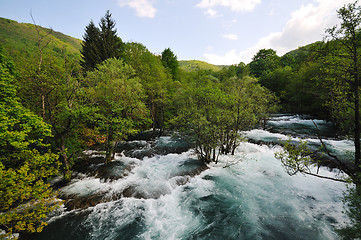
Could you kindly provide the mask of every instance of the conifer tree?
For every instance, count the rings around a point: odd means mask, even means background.
[[[82,57],[81,65],[83,69],[87,71],[92,69],[96,66],[95,65],[101,62],[100,51],[100,31],[95,25],[93,21],[91,21],[87,27],[85,29],[85,33],[83,37],[82,47],[81,51]]]
[[[175,80],[177,77],[179,69],[179,64],[177,58],[177,56],[172,52],[170,48],[166,48],[162,53],[161,57],[161,61],[164,67],[168,69],[171,74],[173,79]]]
[[[115,28],[115,22],[112,18],[110,13],[109,10],[108,10],[103,18],[101,18],[99,26],[100,28],[100,52],[101,60],[103,61],[110,58],[115,58],[119,59],[121,57],[121,53],[123,49],[123,43],[121,39],[117,35],[117,31]]]
[[[92,20],[85,29],[84,39],[81,50],[82,58],[81,65],[85,71],[93,70],[97,64],[99,64],[105,60],[111,58],[115,58],[120,59],[123,51],[123,43],[120,37],[117,36],[117,31],[115,28],[115,21],[112,19],[111,14],[108,9],[105,16],[101,18],[98,28]]]

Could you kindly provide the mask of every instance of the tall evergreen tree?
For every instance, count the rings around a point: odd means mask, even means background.
[[[105,60],[111,58],[115,58],[119,59],[123,51],[124,45],[120,37],[117,36],[117,32],[115,28],[115,22],[112,18],[110,13],[108,9],[104,17],[102,17],[99,24],[99,29],[92,20],[85,29],[85,33],[83,37],[84,38],[81,51],[82,57],[81,65],[85,71],[93,70],[97,64],[99,64]]]
[[[102,60],[103,61],[110,58],[115,58],[119,59],[123,50],[123,43],[121,39],[117,35],[117,31],[115,27],[115,22],[112,18],[110,13],[108,9],[105,15],[105,16],[101,18],[99,26],[100,28],[100,39],[101,43],[100,48],[100,52]]]
[[[177,58],[177,56],[172,52],[170,48],[166,48],[162,53],[161,57],[161,61],[164,67],[168,69],[171,74],[173,79],[175,80],[177,77],[179,69],[179,64]]]
[[[97,64],[101,62],[100,51],[100,31],[95,25],[93,21],[91,21],[87,27],[85,29],[85,33],[83,37],[82,47],[81,51],[82,57],[81,65],[85,71],[93,69],[96,65]]]

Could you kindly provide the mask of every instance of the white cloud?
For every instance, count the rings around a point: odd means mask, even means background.
[[[209,63],[217,65],[229,65],[234,64],[239,62],[239,60],[240,56],[237,53],[236,49],[232,49],[231,51],[227,52],[224,56],[220,56],[215,54],[204,54],[204,55]]]
[[[127,6],[131,8],[135,9],[137,17],[143,17],[154,18],[157,11],[149,0],[118,0],[118,5],[121,7]]]
[[[216,11],[212,9],[209,9],[204,13],[210,17],[217,17],[218,16],[217,11]]]
[[[324,0],[316,0],[313,4],[303,5],[297,10],[292,13],[290,19],[281,32],[272,33],[260,40],[257,44],[259,48],[272,48],[276,50],[280,56],[289,51],[316,41],[322,40],[325,33],[325,29],[333,26],[339,22],[336,11],[337,10],[344,5],[352,1],[350,0],[340,0],[336,1]]]
[[[238,12],[247,11],[252,11],[255,7],[255,6],[261,2],[261,0],[203,0],[198,4],[196,5],[197,7],[202,8],[212,9],[217,6],[227,7],[231,9],[233,11],[240,11]]]
[[[325,33],[325,29],[334,26],[339,22],[336,11],[347,3],[353,2],[353,0],[340,0],[336,1],[324,0],[315,0],[314,3],[306,5],[302,5],[298,10],[294,11],[282,31],[272,33],[262,38],[255,44],[251,47],[245,50],[238,52],[234,49],[222,56],[218,56],[213,54],[204,54],[204,55],[210,63],[217,64],[233,64],[241,62],[249,63],[254,55],[261,49],[266,48],[270,48],[275,49],[279,57],[289,51],[316,41],[322,40]]]
[[[234,34],[223,34],[222,36],[227,39],[232,40],[238,40],[238,36]]]

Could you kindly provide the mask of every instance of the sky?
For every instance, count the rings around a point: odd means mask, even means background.
[[[7,18],[20,22],[32,23],[31,14],[37,24],[79,39],[83,39],[84,29],[92,19],[97,25],[108,9],[115,21],[118,35],[125,42],[136,42],[144,44],[152,53],[159,54],[166,48],[170,48],[179,60],[199,60],[218,65],[226,65],[237,64],[241,62],[249,63],[254,55],[261,49],[273,48],[279,56],[297,48],[323,39],[325,35],[325,30],[339,23],[336,10],[354,0],[0,0],[0,17]]]

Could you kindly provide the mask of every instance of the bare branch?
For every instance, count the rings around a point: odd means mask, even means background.
[[[315,173],[300,170],[301,173],[313,176],[320,178],[327,179],[340,182],[349,183],[349,181],[342,179],[329,177],[317,174],[313,174]]]
[[[355,178],[356,177],[354,173],[335,155],[330,152],[327,147],[320,135],[320,131],[316,123],[315,123],[313,119],[312,121],[317,130],[317,136],[323,148],[326,152],[327,155],[335,159],[339,165],[340,169],[353,178]]]

